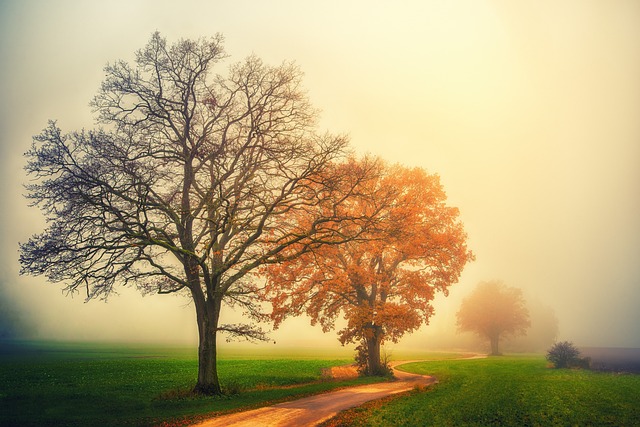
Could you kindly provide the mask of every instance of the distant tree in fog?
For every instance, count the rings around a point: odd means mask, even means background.
[[[530,325],[529,314],[521,289],[508,287],[500,281],[480,282],[470,296],[464,299],[457,314],[457,322],[458,330],[462,332],[471,332],[489,340],[492,355],[499,355],[499,345],[500,339],[508,336],[525,335]]]

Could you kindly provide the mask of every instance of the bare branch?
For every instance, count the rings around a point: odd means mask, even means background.
[[[50,281],[64,283],[69,292],[85,290],[88,298],[106,298],[120,285],[137,287],[141,292],[178,293],[192,297],[206,351],[211,351],[220,313],[223,304],[239,306],[253,321],[263,317],[259,289],[249,281],[262,266],[290,260],[325,245],[336,245],[357,239],[364,229],[374,227],[371,212],[354,214],[348,203],[368,174],[365,170],[345,175],[337,165],[344,161],[348,138],[316,132],[317,111],[313,109],[302,87],[302,73],[292,62],[270,67],[253,55],[231,66],[226,76],[212,73],[225,57],[221,36],[196,40],[180,40],[170,45],[156,32],[145,47],[137,51],[134,64],[118,60],[105,67],[105,78],[91,105],[102,128],[64,134],[53,121],[38,135],[26,156],[30,183],[26,186],[29,203],[40,208],[48,221],[46,230],[20,245],[22,274],[46,275]],[[260,334],[244,327],[227,327],[230,333],[259,338]]]

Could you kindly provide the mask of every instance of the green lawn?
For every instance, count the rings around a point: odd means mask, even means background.
[[[340,383],[321,381],[322,368],[351,363],[348,359],[265,359],[251,360],[246,357],[226,358],[219,361],[219,372],[223,388],[237,394],[218,398],[190,396],[188,392],[195,383],[197,363],[194,349],[181,348],[162,348],[83,344],[37,344],[0,349],[0,426],[19,426],[154,425],[166,421],[178,425],[203,415],[245,407],[256,407],[267,403],[320,392],[341,386],[372,380],[356,380]]]
[[[439,361],[417,363],[403,366],[405,370],[416,373],[434,375],[439,379],[439,384],[426,391],[415,391],[399,398],[371,404],[344,413],[330,425],[353,426],[487,426],[491,425],[508,426],[640,426],[640,375],[603,373],[583,370],[559,370],[547,368],[546,362],[542,356],[508,357],[504,356],[475,360]]]
[[[337,387],[375,381],[362,379],[339,383],[321,381],[322,368],[350,363],[350,359],[295,356],[295,359],[271,355],[260,357],[245,354],[225,355],[218,364],[224,389],[238,393],[218,398],[191,396],[188,392],[194,383],[197,364],[194,349],[180,348],[83,344],[38,344],[14,347],[0,347],[0,426],[68,426],[107,425],[112,426],[181,425],[221,412],[262,406],[266,404],[330,390]],[[556,370],[547,368],[543,356],[505,357],[476,360],[447,360],[416,363],[403,366],[407,371],[438,376],[440,383],[427,391],[418,391],[348,411],[333,425],[478,426],[482,425],[531,426],[563,425],[624,426],[640,425],[640,375],[623,375],[575,370]],[[426,358],[453,358],[455,354],[431,354],[421,355]]]

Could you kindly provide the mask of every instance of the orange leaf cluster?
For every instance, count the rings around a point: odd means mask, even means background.
[[[522,335],[526,334],[527,330],[530,326],[529,313],[521,290],[514,287],[509,287],[499,280],[493,280],[479,283],[471,295],[463,300],[457,316],[457,324],[460,331],[473,332],[480,336],[489,338],[493,337]]]
[[[366,339],[375,330],[382,330],[382,340],[396,341],[406,333],[415,330],[428,321],[434,312],[431,302],[437,292],[448,293],[448,287],[457,281],[465,264],[474,258],[466,245],[467,237],[457,209],[446,205],[446,195],[436,175],[430,174],[419,168],[408,168],[398,165],[390,166],[379,160],[366,158],[362,160],[352,160],[337,166],[333,173],[360,176],[366,171],[368,179],[360,179],[351,187],[346,183],[330,197],[349,197],[340,206],[340,214],[359,220],[348,223],[350,227],[362,227],[359,233],[350,233],[355,237],[344,243],[318,245],[295,258],[267,266],[262,272],[268,278],[264,296],[273,304],[272,319],[277,327],[287,316],[306,314],[310,316],[312,324],[320,324],[324,332],[333,329],[337,318],[343,315],[348,325],[338,333],[342,344]],[[304,222],[305,218],[298,215],[289,221]],[[335,201],[326,206],[336,206]]]

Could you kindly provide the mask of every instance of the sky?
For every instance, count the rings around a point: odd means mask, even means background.
[[[42,339],[196,343],[195,311],[187,299],[173,296],[142,296],[127,288],[106,303],[62,295],[60,284],[46,283],[45,278],[19,276],[18,244],[44,228],[43,216],[24,199],[24,152],[51,118],[66,132],[95,126],[89,103],[102,82],[104,65],[118,59],[130,60],[156,30],[170,41],[223,34],[231,63],[253,54],[273,65],[292,60],[305,72],[304,83],[312,104],[321,110],[320,129],[349,135],[354,150],[439,174],[450,204],[459,208],[477,261],[469,264],[446,298],[439,296],[434,302],[436,313],[429,325],[400,342],[417,348],[455,331],[455,311],[479,281],[498,279],[523,290],[525,297],[553,308],[559,320],[559,338],[584,346],[640,347],[640,73],[640,2],[633,0],[548,0],[534,1],[495,0],[349,1],[162,1],[0,0],[0,336]],[[324,334],[305,319],[291,319],[271,335],[279,345],[339,345],[334,333]],[[233,320],[238,314],[226,312],[222,319]]]

